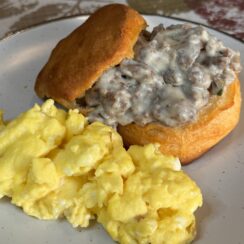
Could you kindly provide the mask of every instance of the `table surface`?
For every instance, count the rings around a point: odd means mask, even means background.
[[[0,38],[22,29],[51,20],[69,16],[92,13],[96,9],[106,4],[112,3],[114,2],[127,4],[136,9],[140,12],[146,14],[155,14],[159,15],[170,16],[203,24],[229,34],[236,38],[244,41],[244,0],[152,0],[119,0],[119,1],[103,0],[90,1],[76,0],[0,0]]]

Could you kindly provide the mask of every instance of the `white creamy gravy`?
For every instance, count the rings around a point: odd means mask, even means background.
[[[135,54],[134,59],[125,59],[118,66],[108,69],[99,79],[92,88],[87,91],[85,95],[85,105],[92,110],[88,116],[90,121],[98,120],[115,127],[119,124],[126,125],[134,122],[143,125],[152,122],[159,122],[171,127],[175,127],[196,120],[198,111],[208,103],[210,96],[221,95],[223,90],[228,85],[234,80],[235,76],[240,70],[240,59],[239,54],[230,49],[225,47],[221,42],[211,35],[201,26],[193,27],[189,25],[174,25],[170,26],[165,29],[162,24],[153,29],[151,33],[143,31],[134,48]]]

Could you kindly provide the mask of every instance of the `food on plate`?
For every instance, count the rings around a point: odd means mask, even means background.
[[[107,69],[118,64],[125,58],[133,58],[133,47],[138,38],[139,33],[146,27],[146,23],[142,16],[132,9],[123,5],[117,4],[113,4],[104,7],[97,11],[82,25],[75,30],[67,37],[60,41],[51,55],[52,56],[45,68],[40,72],[36,82],[35,89],[37,93],[40,97],[51,97],[68,108],[74,108],[77,98],[84,94],[102,74]]]
[[[3,117],[2,119],[3,113],[4,112],[0,110],[0,131],[1,129],[4,125],[3,122]]]
[[[188,163],[200,156],[229,133],[238,124],[240,109],[240,87],[237,75],[240,70],[240,57],[238,53],[226,47],[205,29],[201,26],[192,26],[188,24],[171,25],[166,28],[162,25],[156,26],[151,32],[145,30],[146,24],[142,16],[127,6],[116,4],[112,4],[104,7],[95,12],[87,21],[58,43],[54,49],[47,63],[38,75],[35,86],[36,93],[41,97],[50,97],[69,108],[78,108],[88,116],[89,121],[99,121],[117,128],[126,145],[137,144],[143,145],[152,142],[160,143],[161,152],[179,157],[182,163]]]
[[[74,227],[87,227],[91,219],[97,218],[114,240],[124,244],[139,243],[162,244],[187,243],[194,238],[196,231],[194,212],[202,203],[202,196],[199,188],[182,170],[178,159],[171,156],[166,156],[161,153],[157,144],[150,144],[143,146],[132,146],[126,151],[123,146],[122,139],[114,129],[99,122],[88,124],[86,118],[76,110],[70,110],[66,112],[55,107],[53,100],[48,100],[41,106],[36,105],[31,109],[21,114],[15,119],[4,125],[0,132],[0,197],[9,196],[12,203],[22,208],[29,215],[42,219],[56,219],[64,216]]]

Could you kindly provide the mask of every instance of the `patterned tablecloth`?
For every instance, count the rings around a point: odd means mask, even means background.
[[[101,0],[94,1],[72,0],[0,0],[0,38],[10,34],[10,33],[41,23],[51,20],[64,17],[82,14],[89,14],[99,7],[111,3],[116,2],[128,4],[142,13],[163,15],[166,16],[171,16],[204,24],[227,33],[243,41],[244,41],[244,0],[152,0],[121,0],[117,1]]]

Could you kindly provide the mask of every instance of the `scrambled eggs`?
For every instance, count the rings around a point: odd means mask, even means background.
[[[158,145],[131,146],[127,152],[123,146],[121,137],[111,128],[98,122],[88,124],[85,118],[75,110],[71,110],[67,113],[56,108],[52,100],[48,100],[41,107],[37,105],[7,124],[2,124],[0,130],[0,197],[7,196],[12,198],[12,203],[22,208],[29,215],[42,219],[56,219],[63,216],[75,227],[87,227],[91,219],[97,218],[114,240],[124,244],[143,243],[161,244],[188,243],[195,237],[195,221],[194,212],[202,203],[201,192],[194,182],[184,173],[180,169],[180,163],[177,158],[163,156],[159,151]]]

